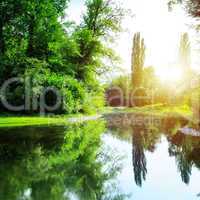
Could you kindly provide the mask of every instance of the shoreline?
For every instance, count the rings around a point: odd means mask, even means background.
[[[22,116],[16,115],[18,116],[11,115],[3,116],[5,115],[0,116],[0,128],[16,127],[33,126],[59,126],[66,125],[69,123],[84,122],[82,121],[96,120],[102,118],[106,118],[107,116],[118,115],[123,114],[121,115],[128,114],[128,115],[132,114],[148,116],[159,117],[163,118],[164,117],[170,117],[168,116],[187,118],[185,119],[189,119],[193,116],[190,110],[184,106],[170,106],[156,105],[152,105],[154,106],[149,106],[133,108],[117,108],[105,107],[103,111],[93,115],[75,114],[64,115],[46,116]]]

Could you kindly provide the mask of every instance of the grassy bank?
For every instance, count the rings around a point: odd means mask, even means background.
[[[37,126],[54,125],[65,125],[68,123],[68,119],[74,117],[79,117],[83,115],[77,114],[75,115],[66,115],[51,117],[45,116],[47,117],[33,116],[0,116],[0,128],[5,127],[13,127],[30,126]]]
[[[173,116],[179,116],[190,117],[192,116],[192,112],[188,105],[174,106],[172,106],[160,104],[154,104],[156,105],[151,105],[142,107],[126,108],[122,107],[118,108],[110,108],[110,107],[105,109],[104,113],[132,113],[148,115],[153,115],[163,117],[170,115]]]
[[[81,114],[76,114],[74,115],[66,115],[49,117],[31,116],[0,116],[0,128],[5,127],[10,127],[29,126],[35,126],[56,125],[65,125],[69,123],[69,119],[77,119],[84,116]],[[185,105],[179,106],[170,106],[158,104],[156,105],[146,106],[142,107],[128,108],[115,108],[107,107],[99,114],[120,113],[132,113],[148,115],[154,115],[162,117],[169,116],[169,115],[173,116],[177,116],[188,117],[192,116],[192,113],[189,107]]]
[[[150,114],[163,116],[172,115],[178,115],[185,116],[187,117],[192,116],[192,112],[189,106],[185,105],[177,106],[173,106],[158,104],[155,105],[147,106],[135,108],[128,108],[123,111],[128,112],[133,112],[137,113]]]

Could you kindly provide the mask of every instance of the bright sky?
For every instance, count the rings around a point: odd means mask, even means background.
[[[188,25],[190,20],[189,18],[181,7],[182,6],[176,6],[171,13],[168,11],[167,0],[116,0],[121,2],[122,7],[126,8],[131,9],[132,13],[135,17],[127,17],[123,23],[123,27],[126,31],[120,34],[120,38],[116,40],[116,47],[117,53],[121,56],[122,60],[122,65],[125,72],[130,71],[131,54],[132,44],[132,39],[135,32],[140,32],[144,38],[147,49],[146,56],[146,66],[154,66],[157,71],[162,70],[169,70],[176,65],[180,36],[182,32],[189,32],[192,44],[195,42],[193,38],[195,33]],[[78,23],[80,21],[80,17],[84,10],[84,0],[72,0],[70,6],[68,10],[68,16],[74,20]],[[194,64],[192,65],[196,65],[196,64],[193,58]]]

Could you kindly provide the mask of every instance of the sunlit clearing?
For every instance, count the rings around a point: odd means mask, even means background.
[[[169,83],[173,82],[177,82],[181,80],[182,76],[182,71],[180,69],[176,68],[169,68],[171,69],[164,68],[160,68],[162,69],[158,69],[156,73],[160,80],[165,82],[169,81]]]

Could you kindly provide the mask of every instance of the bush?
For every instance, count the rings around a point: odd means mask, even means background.
[[[36,96],[39,100],[39,98],[45,89],[49,88],[53,88],[58,92],[61,97],[62,102],[60,106],[55,112],[58,113],[69,113],[67,114],[75,113],[79,112],[82,108],[82,107],[84,100],[85,94],[85,90],[82,83],[68,76],[64,76],[60,74],[52,72],[48,69],[43,68],[39,67],[36,67],[26,71],[26,75],[27,77],[31,77],[32,81],[32,91],[35,98]],[[47,102],[47,105],[51,105],[52,106],[56,104],[56,94],[52,92],[50,92],[45,95],[45,102]]]
[[[89,114],[96,112],[99,109],[104,105],[103,91],[98,88],[97,87],[96,92],[92,92],[85,88],[83,83],[69,76],[64,76],[61,74],[51,72],[49,69],[45,69],[45,67],[41,68],[42,67],[36,67],[31,69],[26,72],[26,76],[31,76],[33,79],[33,86],[32,90],[34,95],[39,97],[41,95],[44,88],[51,87],[56,88],[59,92],[62,97],[62,104],[58,110],[57,109],[56,113],[65,113],[69,114],[81,112]],[[53,98],[51,94],[47,95],[46,102],[54,105],[55,102],[52,100],[56,98]]]
[[[18,106],[20,105],[24,105],[25,99],[27,89],[30,96],[27,97],[31,99],[31,103],[29,108],[22,111],[30,114],[39,112],[41,108],[40,101],[45,95],[45,105],[52,106],[56,105],[57,101],[57,92],[61,98],[61,102],[60,106],[53,111],[53,113],[60,114],[70,114],[75,113],[82,112],[90,114],[95,112],[104,105],[103,96],[103,91],[97,88],[95,92],[89,91],[89,89],[85,87],[84,83],[70,76],[64,75],[60,73],[56,73],[51,71],[48,65],[45,61],[41,61],[37,59],[30,59],[30,58],[23,61],[23,66],[27,65],[26,66],[26,70],[19,76],[22,81],[19,83],[15,83],[11,84],[6,92],[6,99],[8,100],[9,104]],[[53,89],[56,93],[50,90],[43,95],[46,88]],[[47,109],[42,111],[48,112]],[[1,104],[0,108],[4,108]]]
[[[83,107],[83,112],[89,114],[91,114],[96,113],[96,112],[101,110],[104,106],[105,105],[104,94],[102,91],[99,91],[95,93],[89,93],[87,92],[85,96]]]

